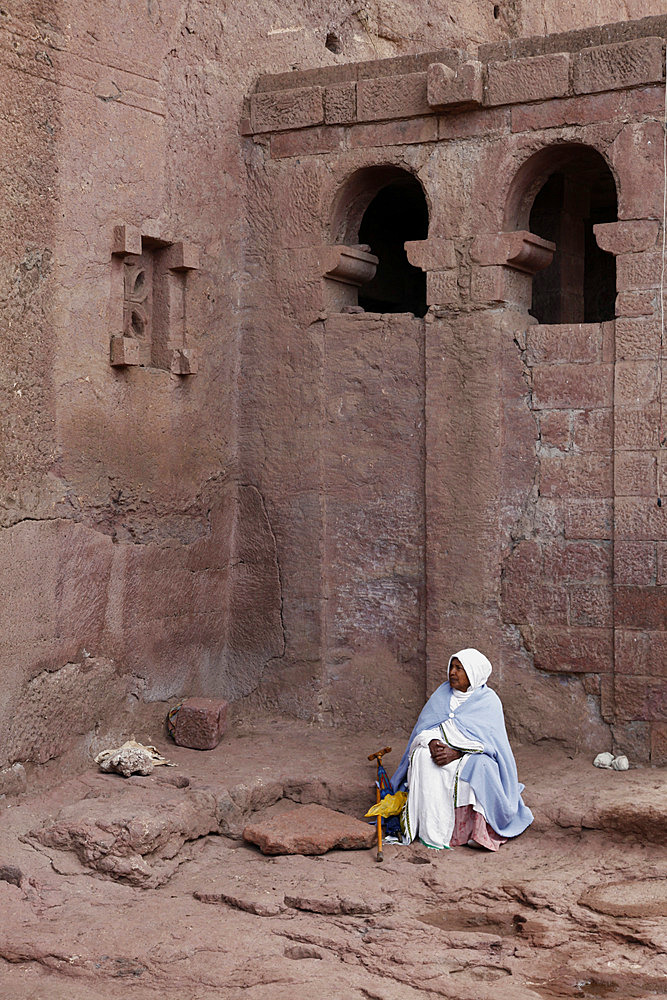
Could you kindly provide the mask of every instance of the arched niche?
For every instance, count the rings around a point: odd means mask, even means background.
[[[547,147],[532,155],[518,171],[510,190],[505,217],[505,230],[526,230],[557,245],[551,265],[533,277],[530,312],[541,324],[559,324],[607,321],[615,317],[616,277],[615,257],[598,246],[593,229],[596,224],[617,222],[617,194],[614,176],[604,157],[591,146],[567,143]]]
[[[430,210],[420,181],[408,171],[392,165],[382,165],[360,169],[348,178],[336,197],[333,208],[331,234],[334,243],[368,251],[378,258],[377,270],[371,280],[358,288],[358,305],[368,312],[390,313],[405,312],[420,316],[426,314],[426,275],[421,269],[409,263],[405,248],[405,242],[427,240]]]

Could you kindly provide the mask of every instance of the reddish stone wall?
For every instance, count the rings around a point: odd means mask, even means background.
[[[656,19],[561,37],[479,49],[478,59],[460,63],[452,52],[433,53],[410,63],[394,62],[392,77],[372,63],[323,73],[263,78],[249,101],[250,223],[264,234],[276,227],[279,252],[269,250],[262,296],[276,295],[287,336],[292,312],[298,324],[330,321],[326,246],[337,241],[328,221],[343,210],[348,180],[375,165],[392,165],[414,174],[423,186],[431,212],[428,241],[411,245],[410,260],[426,271],[429,309],[425,322],[425,423],[424,514],[426,529],[426,677],[429,690],[443,678],[448,653],[459,645],[482,644],[496,664],[496,677],[514,733],[531,739],[556,738],[582,749],[613,742],[638,759],[661,759],[665,723],[663,659],[650,660],[648,650],[661,650],[665,634],[664,508],[657,504],[665,482],[658,474],[659,317],[657,313],[660,255],[656,250],[662,213],[662,131],[665,18]],[[541,327],[529,319],[531,276],[545,250],[517,230],[526,229],[530,204],[545,179],[579,145],[603,155],[617,187],[619,222],[599,227],[598,242],[617,259],[616,321]],[[339,551],[324,547],[314,585],[327,600],[321,581],[349,570]],[[391,494],[394,473],[388,467],[378,491]],[[314,636],[330,659],[330,634]],[[310,525],[313,540],[320,537],[320,509]],[[319,444],[312,459],[326,462],[327,446]],[[406,454],[404,440],[395,445],[397,454]],[[327,488],[318,497],[326,509]]]
[[[534,407],[526,391],[525,276],[470,251],[474,236],[503,232],[511,178],[531,152],[558,139],[588,142],[605,154],[619,178],[620,218],[661,219],[661,197],[653,152],[660,143],[662,22],[609,26],[562,40],[507,37],[585,25],[587,17],[625,17],[621,0],[597,8],[432,1],[385,5],[273,3],[219,7],[195,0],[137,5],[20,0],[0,10],[3,200],[0,206],[0,297],[4,330],[1,558],[2,585],[0,767],[15,760],[43,761],[124,721],[140,705],[185,693],[221,694],[312,716],[407,723],[454,642],[483,638],[494,657],[516,731],[533,738],[573,729],[591,742],[602,737],[595,681],[534,672],[524,621],[504,621],[498,610],[504,560],[532,538],[519,526],[539,475],[557,467],[559,455],[535,454],[536,419],[559,420]],[[648,485],[657,453],[651,379],[656,357],[657,230],[651,246],[636,235],[618,249],[619,300],[617,381],[614,522],[616,671],[604,712],[646,751],[650,724],[656,756],[665,751],[664,713],[654,692],[655,650],[664,647],[665,533]],[[430,201],[429,247],[414,250],[427,274],[431,311],[425,321],[333,315],[323,282],[335,202],[351,172],[381,162],[418,175]],[[119,335],[114,226],[120,225],[150,254],[184,242],[199,253],[199,270],[187,271],[185,309],[173,301],[170,315],[199,366],[195,376],[164,363],[111,367],[110,338]],[[551,524],[536,530],[540,552],[575,541]],[[569,582],[569,596],[593,585],[597,601],[606,589],[599,575]],[[575,429],[561,460],[573,475],[579,440]],[[538,527],[555,498],[542,496],[534,503]],[[622,684],[626,669],[644,679]],[[501,47],[477,50],[472,38]],[[588,533],[597,552],[606,542]]]

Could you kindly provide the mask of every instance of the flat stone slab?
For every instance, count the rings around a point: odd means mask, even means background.
[[[663,918],[667,916],[667,877],[656,877],[632,881],[609,883],[589,889],[579,899],[580,904],[604,914],[619,917],[632,917]]]
[[[376,836],[376,828],[357,819],[316,804],[309,804],[275,817],[249,824],[243,831],[244,840],[257,845],[264,854],[275,855],[288,854],[319,855],[333,849],[367,849],[373,846]]]

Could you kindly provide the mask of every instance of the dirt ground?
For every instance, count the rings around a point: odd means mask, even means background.
[[[373,799],[373,770],[365,756],[386,744],[386,734],[358,734],[268,719],[260,723],[237,725],[214,752],[189,751],[159,739],[158,746],[178,767],[157,769],[149,778],[98,774],[95,765],[70,778],[50,771],[21,798],[7,801],[0,817],[0,1000],[213,1000],[310,1000],[316,994],[342,1000],[407,1000],[444,997],[465,1000],[539,1000],[562,997],[609,997],[624,1000],[667,995],[667,794],[664,769],[634,768],[627,772],[598,771],[588,758],[571,758],[554,745],[517,748],[519,769],[536,822],[528,831],[493,854],[464,847],[436,853],[423,847],[386,846],[384,863],[376,863],[374,851],[336,851],[320,857],[267,857],[238,838],[247,820],[315,801],[360,817]],[[387,762],[397,763],[402,737]]]

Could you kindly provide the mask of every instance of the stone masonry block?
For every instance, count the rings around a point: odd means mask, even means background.
[[[180,241],[172,244],[163,250],[162,262],[163,266],[171,270],[186,271],[195,270],[199,270],[199,251],[197,247],[189,243]]]
[[[658,427],[660,416],[658,403],[645,407],[619,406],[615,407],[614,420],[614,444],[617,449],[638,449],[657,448],[659,433]]]
[[[560,673],[587,673],[606,674],[611,672],[613,657],[613,634],[610,628],[595,628],[543,626],[535,628],[521,629],[526,647],[533,653],[535,666],[539,669]]]
[[[622,254],[617,257],[617,288],[619,292],[636,289],[649,289],[659,287],[661,278],[662,258],[659,252],[647,252]]]
[[[183,703],[176,717],[174,739],[177,745],[202,750],[210,750],[215,748],[219,743],[226,729],[226,724],[228,703],[224,700],[201,698],[188,698]]]
[[[359,80],[357,84],[357,117],[359,121],[370,121],[421,116],[432,112],[427,97],[427,73],[416,73],[398,76]]]
[[[323,126],[317,126],[312,128],[308,128],[276,134],[271,137],[271,156],[275,159],[306,155],[316,155],[338,151],[343,145],[343,129]]]
[[[616,255],[626,253],[639,252],[655,248],[659,230],[659,223],[654,220],[633,220],[620,222],[600,223],[593,226],[594,234],[598,245],[601,249]]]
[[[619,102],[624,95],[606,93],[583,97],[564,98],[543,103],[522,105],[513,107],[511,113],[511,126],[513,132],[537,131],[546,128],[573,125],[586,125],[599,122],[616,120],[621,112]]]
[[[639,407],[656,401],[658,397],[659,383],[659,366],[657,362],[651,361],[617,361],[615,373],[615,401],[617,405]]]
[[[618,451],[615,456],[614,471],[614,487],[616,496],[655,496],[657,465],[655,453],[647,451]]]
[[[599,677],[600,685],[600,710],[603,720],[609,723],[614,722],[614,699],[613,674],[606,674]]]
[[[607,583],[611,578],[611,549],[608,543],[584,539],[576,541],[570,541],[546,546],[544,553],[544,577],[561,585],[567,583]]]
[[[113,230],[112,247],[112,254],[117,255],[134,254],[141,255],[142,251],[142,238],[141,229],[137,227],[129,225],[116,225]]]
[[[568,499],[564,520],[564,531],[566,539],[588,539],[611,540],[613,532],[613,505],[611,500]]]
[[[594,586],[586,585],[572,588],[569,594],[569,616],[571,625],[606,627],[612,627],[614,623],[612,586]]]
[[[326,124],[352,124],[356,119],[356,103],[357,99],[355,82],[348,82],[328,87],[324,91],[324,119]]]
[[[568,450],[571,444],[571,424],[572,416],[570,411],[565,410],[542,411],[539,416],[540,438],[542,447],[553,448],[563,451]]]
[[[444,114],[439,119],[439,139],[444,140],[451,140],[480,135],[488,136],[495,132],[507,132],[509,125],[510,112],[508,108],[483,109],[477,110],[454,110]]]
[[[549,623],[567,625],[567,595],[562,589],[551,585],[538,583],[534,581],[517,584],[505,580],[502,587],[501,610],[503,621],[510,624]]]
[[[526,338],[528,364],[556,362],[594,362],[602,359],[603,333],[601,324],[582,324],[535,325],[528,328]]]
[[[569,54],[564,53],[551,54],[503,62],[493,62],[489,64],[486,103],[490,105],[499,105],[541,100],[563,96],[568,93],[569,79]]]
[[[663,721],[655,721],[651,724],[650,731],[650,759],[652,764],[656,766],[663,766],[667,765],[667,722]]]
[[[659,317],[651,316],[632,318],[619,318],[616,322],[616,356],[618,360],[632,360],[656,358],[660,355],[661,326]]]
[[[667,717],[667,686],[662,679],[657,679],[653,676],[633,676],[631,682],[625,676],[616,674],[614,681],[614,700],[617,720],[622,722],[629,721],[664,721]]]
[[[141,365],[140,346],[140,342],[135,338],[120,336],[112,336],[110,342],[110,362],[113,367],[136,366]]]
[[[427,95],[428,103],[434,107],[453,107],[474,106],[482,103],[483,95],[483,79],[482,64],[474,59],[463,64],[455,71],[445,64],[435,63],[429,65],[427,76]]]
[[[644,84],[662,81],[664,69],[663,40],[657,37],[648,37],[613,44],[585,49],[574,56],[573,67],[573,88],[576,95],[639,86]]]
[[[663,140],[663,127],[661,122],[629,122],[624,126],[609,147],[607,153],[612,169],[621,179],[618,192],[618,220],[653,219],[661,218],[663,210],[662,175],[661,155]]]
[[[615,502],[616,522],[615,531],[617,539],[656,541],[667,541],[667,505],[658,506],[654,497],[618,497]]]
[[[615,588],[615,623],[617,628],[642,629],[649,629],[657,631],[667,631],[667,587],[659,586],[623,586]]]
[[[615,308],[616,316],[620,318],[616,321],[618,328],[618,323],[622,321],[621,318],[631,317],[631,318],[654,315],[657,305],[657,296],[655,290],[636,290],[634,291],[622,291],[617,295]]]
[[[438,270],[427,272],[427,305],[449,305],[457,303],[461,297],[458,285],[458,276],[456,270]]]
[[[612,728],[613,736],[613,751],[615,756],[626,755],[632,763],[649,763],[651,755],[650,732],[652,724],[644,722],[628,722],[626,723],[615,723]]]
[[[617,540],[614,547],[614,582],[620,585],[631,586],[650,586],[656,584],[657,566],[656,544],[652,541],[631,541]]]
[[[387,122],[363,124],[352,127],[349,131],[349,142],[352,149],[369,147],[402,145],[435,141],[438,133],[438,126],[437,119],[433,116]]]
[[[532,280],[532,276],[514,269],[508,266],[473,266],[471,281],[471,298],[473,302],[488,304],[505,302],[523,307],[530,299]]]
[[[262,92],[251,95],[251,123],[254,132],[259,133],[302,128],[321,124],[324,119],[323,90],[318,87],[272,92]]]
[[[667,585],[667,543],[661,541],[657,546],[657,583],[661,585]]]
[[[536,364],[533,370],[533,406],[539,409],[576,409],[607,407],[611,406],[613,401],[613,365],[604,363],[578,364],[563,363],[565,364]]]
[[[652,675],[662,677],[667,677],[667,631],[660,632],[616,628],[615,633],[615,670],[617,674],[626,675]]]
[[[574,412],[572,422],[572,441],[575,451],[584,452],[607,452],[611,447],[613,436],[613,410],[609,409],[582,410]]]
[[[540,494],[546,497],[592,497],[607,498],[611,497],[613,488],[612,461],[610,455],[585,454],[569,454],[564,456],[557,455],[543,457],[540,464]]]

